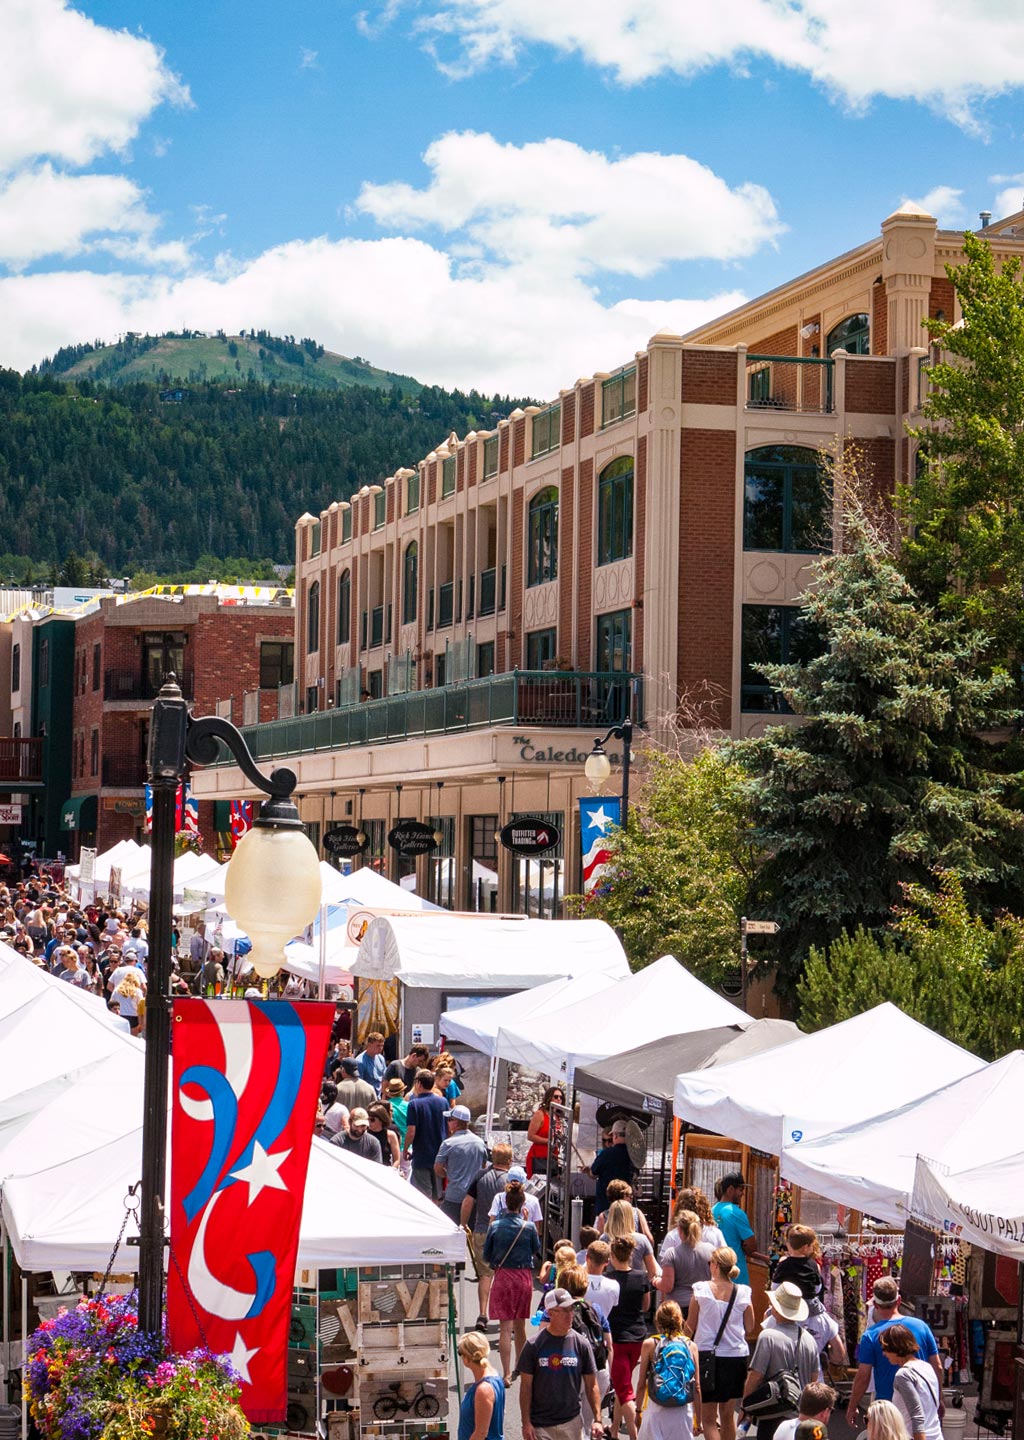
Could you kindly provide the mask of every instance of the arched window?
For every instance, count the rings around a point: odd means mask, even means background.
[[[602,565],[631,557],[633,553],[633,513],[634,463],[632,457],[621,457],[610,463],[601,473],[598,482],[598,540],[597,565]]]
[[[832,549],[831,491],[819,455],[814,450],[793,446],[768,446],[749,451],[745,457],[744,550],[814,553]]]
[[[312,653],[318,652],[319,647],[320,621],[320,581],[314,581],[309,587],[307,598],[307,652]]]
[[[408,544],[404,553],[403,598],[403,624],[413,623],[417,617],[418,573],[418,545],[415,540]]]
[[[340,575],[338,583],[338,603],[337,644],[348,644],[350,637],[351,605],[351,577],[350,570],[346,568]]]
[[[870,316],[864,312],[847,317],[829,332],[826,343],[826,355],[832,355],[837,349],[843,349],[853,355],[870,355]]]
[[[558,512],[558,489],[554,485],[539,490],[528,503],[528,562],[527,585],[534,586],[557,579]]]

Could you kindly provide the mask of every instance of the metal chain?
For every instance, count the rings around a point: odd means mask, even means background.
[[[106,1291],[129,1219],[133,1214],[138,1221],[138,1213],[141,1201],[141,1180],[134,1185],[129,1187],[125,1200],[125,1211],[119,1233],[116,1239],[99,1288],[96,1299],[102,1298]]]
[[[201,1340],[203,1345],[207,1350],[211,1349],[207,1336],[195,1304],[191,1289],[187,1283],[173,1248],[169,1246],[170,1257],[178,1277],[180,1285],[187,1300]]]

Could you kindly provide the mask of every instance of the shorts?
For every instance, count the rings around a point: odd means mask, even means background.
[[[468,1245],[478,1278],[483,1279],[492,1275],[493,1271],[483,1258],[484,1243],[486,1238],[486,1231],[481,1232],[473,1231],[467,1237]]]
[[[717,1356],[715,1362],[715,1385],[713,1391],[702,1392],[701,1399],[703,1403],[723,1403],[740,1399],[742,1396],[749,1364],[748,1357],[727,1357]]]
[[[526,1320],[531,1316],[534,1306],[532,1270],[524,1269],[511,1269],[499,1268],[495,1273],[488,1303],[489,1318],[495,1320]]]
[[[611,1382],[617,1401],[623,1405],[636,1399],[633,1384],[633,1373],[639,1362],[643,1341],[627,1342],[614,1341],[613,1352],[610,1370]]]

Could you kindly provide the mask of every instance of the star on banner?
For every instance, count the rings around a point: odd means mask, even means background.
[[[233,1178],[249,1184],[248,1204],[251,1205],[264,1188],[287,1191],[287,1184],[279,1175],[279,1168],[292,1152],[285,1150],[269,1156],[257,1140],[255,1141],[251,1163],[231,1173]]]
[[[234,1344],[229,1357],[232,1366],[242,1381],[248,1384],[252,1383],[249,1368],[249,1362],[258,1352],[259,1347],[247,1348],[240,1333],[236,1332]]]
[[[603,835],[609,826],[614,823],[612,817],[606,814],[603,805],[588,815],[588,827],[597,828]]]

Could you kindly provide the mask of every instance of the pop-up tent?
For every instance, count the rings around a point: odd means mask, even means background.
[[[641,1107],[644,1100],[656,1099],[668,1110],[672,1103],[676,1075],[682,1070],[706,1069],[769,1051],[799,1039],[802,1033],[792,1022],[764,1018],[692,1033],[667,1035],[653,1045],[645,1043],[596,1063],[577,1067],[574,1078],[577,1088],[600,1099],[631,1108]]]
[[[780,1169],[784,1177],[830,1199],[896,1225],[905,1225],[910,1210],[917,1154],[922,1154],[952,1172],[1000,1160],[1007,1152],[1007,1117],[1024,1112],[1024,1051],[1018,1050],[979,1070],[883,1116],[840,1131],[815,1135],[811,1125],[787,1115]]]
[[[442,909],[400,885],[396,885],[369,867],[364,867],[344,875],[325,862],[321,862],[322,894],[321,908],[311,927],[313,941],[294,940],[286,949],[286,962],[283,968],[293,974],[309,980],[318,980],[323,949],[325,983],[351,984],[350,966],[359,944],[350,933],[349,920],[358,911],[376,912],[387,911],[446,913]]]
[[[409,987],[476,992],[518,990],[559,978],[593,972],[623,973],[624,951],[612,927],[599,920],[564,922],[501,916],[470,916],[442,914],[427,919],[401,916],[380,917],[372,921],[349,968],[353,975],[370,980],[399,980]]]
[[[911,1206],[913,1216],[944,1232],[951,1232],[984,1249],[1024,1263],[1024,1191],[1021,1180],[1024,1170],[1024,1152],[1017,1150],[989,1163],[950,1173],[944,1166],[921,1155],[917,1159]],[[1007,1145],[1020,1144],[1019,1139],[1009,1133],[1016,1128],[1008,1116]]]
[[[572,1083],[576,1066],[601,1060],[642,1043],[660,1042],[667,1035],[705,1030],[726,1025],[744,1026],[751,1018],[694,977],[673,956],[665,956],[645,968],[618,981],[615,986],[557,1010],[528,1025],[521,1020],[515,1028],[499,1030],[495,1048],[500,1058],[522,1064]],[[560,933],[592,922],[555,922]]]
[[[786,1117],[799,1117],[798,1129],[813,1125],[819,1132],[861,1123],[984,1068],[983,1061],[931,1031],[888,1002],[851,1019],[803,1037],[779,1050],[711,1069],[679,1074],[673,1091],[676,1117],[774,1155],[782,1154]]]
[[[446,1040],[466,1044],[489,1056],[494,1056],[498,1032],[504,1027],[515,1028],[528,1018],[533,1020],[604,990],[629,973],[624,954],[619,968],[613,965],[607,970],[556,979],[538,987],[525,989],[482,1004],[443,1012],[440,1021],[440,1033]]]

